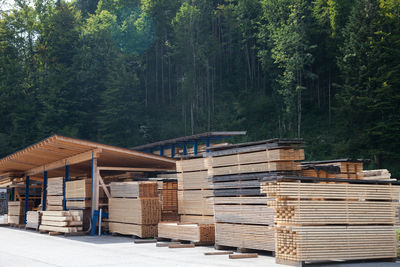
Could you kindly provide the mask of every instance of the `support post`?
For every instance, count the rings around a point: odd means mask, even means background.
[[[194,142],[194,155],[197,155],[198,153],[198,143],[196,139]]]
[[[206,141],[206,146],[207,148],[210,147],[210,138],[207,138]],[[209,152],[209,149],[207,149],[206,152]]]
[[[174,158],[175,154],[175,146],[173,145],[171,145],[171,158]]]
[[[164,156],[164,147],[162,146],[160,146],[160,156]]]
[[[13,201],[15,201],[15,188],[13,188],[15,187],[11,188],[10,196],[10,200]]]
[[[65,168],[64,184],[63,189],[63,210],[67,210],[66,207],[66,182],[70,181],[69,180],[69,165],[66,165]]]
[[[183,145],[183,156],[186,156],[187,154],[187,147],[185,143]]]
[[[92,230],[96,229],[97,219],[95,222],[95,211],[98,211],[99,207],[99,180],[97,176],[98,171],[97,168],[97,159],[95,154],[93,152],[92,159],[92,169],[91,190],[91,212]],[[93,234],[94,236],[94,231],[91,231],[91,235]]]
[[[43,176],[43,189],[42,187],[43,192],[42,209],[44,211],[46,210],[47,198],[47,184],[48,176],[47,178],[48,174],[47,171],[44,171]]]
[[[28,208],[29,208],[29,186],[30,182],[29,180],[29,176],[26,176],[25,187],[25,201],[24,218],[24,224],[26,224]]]

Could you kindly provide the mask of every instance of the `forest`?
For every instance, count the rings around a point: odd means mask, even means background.
[[[277,137],[300,137],[306,140],[306,156],[309,161],[338,158],[362,158],[372,160],[368,168],[388,168],[396,178],[400,175],[400,0],[112,0],[15,0],[10,8],[2,0],[0,14],[0,156],[4,156],[55,133],[125,147],[208,131],[247,130],[247,136],[229,140],[235,142],[259,140]]]

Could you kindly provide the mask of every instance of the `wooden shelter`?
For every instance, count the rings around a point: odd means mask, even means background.
[[[173,159],[156,155],[108,145],[58,135],[54,135],[39,142],[14,153],[1,159],[0,160],[0,187],[13,187],[20,183],[25,183],[26,193],[25,203],[27,204],[29,197],[29,184],[31,180],[43,182],[43,189],[42,206],[44,210],[46,206],[46,186],[48,178],[61,176],[65,177],[64,182],[68,181],[69,177],[78,176],[86,176],[91,177],[92,192],[91,205],[91,215],[93,216],[94,211],[99,210],[99,188],[101,185],[108,198],[110,195],[101,176],[102,173],[121,171],[121,172],[134,171],[164,171],[175,170],[175,160]]]

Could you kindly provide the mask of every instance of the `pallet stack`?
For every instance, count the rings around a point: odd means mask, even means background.
[[[177,161],[178,193],[178,211],[180,218],[180,223],[160,223],[158,227],[160,238],[174,239],[195,242],[193,243],[210,244],[214,243],[214,218],[212,185],[207,178],[207,167],[204,158],[193,158],[189,159],[184,159]],[[189,232],[192,234],[187,234]]]
[[[275,210],[276,236],[276,261],[283,264],[298,265],[306,262],[340,260],[380,259],[394,259],[396,255],[396,243],[394,227],[397,202],[399,198],[399,188],[390,184],[369,184],[357,182],[351,183],[306,183],[300,179],[291,181],[281,180],[262,184],[262,191],[276,200],[268,202]]]
[[[158,187],[157,182],[111,182],[111,197],[109,200],[109,228],[110,232],[126,235],[134,235],[142,238],[155,237],[157,236],[157,225],[161,217],[161,205],[158,196]]]
[[[47,205],[46,210],[51,211],[62,211],[63,209],[63,203],[64,199],[63,194],[63,186],[64,186],[63,182],[64,178],[62,177],[58,177],[56,178],[52,178],[48,179],[47,190]]]
[[[208,175],[213,184],[213,188],[216,229],[216,239],[215,246],[218,250],[227,247],[233,247],[241,251],[248,249],[275,251],[274,232],[274,209],[267,204],[268,198],[260,190],[260,182],[264,177],[286,172],[296,174],[300,169],[299,161],[304,159],[304,151],[301,147],[303,140],[280,140],[274,139],[256,143],[248,143],[231,146],[227,146],[222,150],[214,150],[207,153]]]
[[[8,223],[12,225],[19,225],[24,223],[25,207],[25,202],[23,201],[9,201],[8,204]],[[33,201],[29,201],[28,211],[32,209],[33,207]]]
[[[38,229],[43,232],[71,233],[82,231],[82,211],[42,211],[41,223]]]
[[[177,194],[178,190],[178,182],[176,181],[168,181],[168,180],[162,182],[161,198],[162,208],[161,221],[179,221],[178,208],[178,198]]]
[[[41,217],[42,213],[38,211],[28,211],[27,214],[27,219],[26,228],[30,228],[33,229],[38,230],[41,222]]]

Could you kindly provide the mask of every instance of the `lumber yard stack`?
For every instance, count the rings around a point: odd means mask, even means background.
[[[64,177],[58,177],[56,178],[50,178],[48,179],[47,190],[47,200],[46,204],[47,204],[46,210],[51,211],[61,211],[63,210],[63,206],[64,196],[63,198],[64,190],[64,185],[63,180],[64,182]]]
[[[161,205],[158,196],[158,186],[157,182],[148,182],[143,181],[139,182],[113,182],[110,184],[111,188],[111,197],[109,200],[109,231],[113,233],[117,233],[125,235],[134,235],[142,238],[157,237],[157,225],[161,217]]]
[[[25,207],[25,202],[23,201],[9,201],[8,204],[8,223],[14,225],[19,225],[24,223]],[[33,201],[29,201],[28,207],[28,211],[32,209],[34,204]]]
[[[378,169],[376,170],[364,170],[363,173],[363,180],[369,180],[390,181],[397,181],[397,179],[391,177],[391,173],[386,169]]]
[[[82,212],[83,229],[88,230],[90,226],[90,217],[91,195],[91,179],[85,178],[66,182],[65,190],[66,206],[66,210],[81,210]]]
[[[306,162],[302,162],[302,176],[305,177],[332,178],[341,179],[363,179],[363,160],[343,159],[335,159],[337,160],[316,161]]]
[[[41,215],[43,214],[39,211],[28,211],[27,214],[27,219],[26,228],[30,228],[33,229],[38,230],[40,225],[41,219]]]
[[[263,177],[287,172],[293,174],[298,174],[300,170],[300,165],[299,161],[304,159],[303,140],[299,139],[274,139],[265,141],[239,144],[215,149],[211,148],[212,152],[206,153],[207,159],[209,181],[213,183],[214,206],[216,227],[216,235],[215,248],[220,249],[227,247],[234,247],[240,250],[250,249],[270,251],[275,251],[274,232],[274,209],[267,204],[268,199],[260,190],[260,182]]]
[[[395,220],[395,211],[399,197],[399,187],[389,184],[360,183],[356,180],[351,183],[309,183],[304,180],[284,178],[283,179],[262,183],[262,191],[274,199],[268,203],[275,208],[276,238],[276,259],[277,263],[293,265],[299,265],[305,262],[340,260],[380,259],[389,259],[393,260],[396,256],[396,243],[394,226]]]
[[[158,227],[159,231],[158,237],[163,238],[191,241],[195,243],[210,244],[214,244],[214,218],[212,184],[208,181],[207,176],[208,171],[205,162],[205,158],[187,158],[177,161],[178,193],[178,211],[180,218],[180,223],[160,223]]]
[[[178,188],[177,173],[161,173],[157,175],[157,179],[160,180],[159,185],[159,191],[160,201],[162,205],[161,221],[168,222],[166,221],[172,222],[176,222],[180,220],[178,212],[178,194],[177,196]]]
[[[74,210],[76,211],[41,211],[42,215],[41,219],[41,223],[38,229],[43,232],[69,233],[73,233],[77,232],[82,231],[82,211]]]

